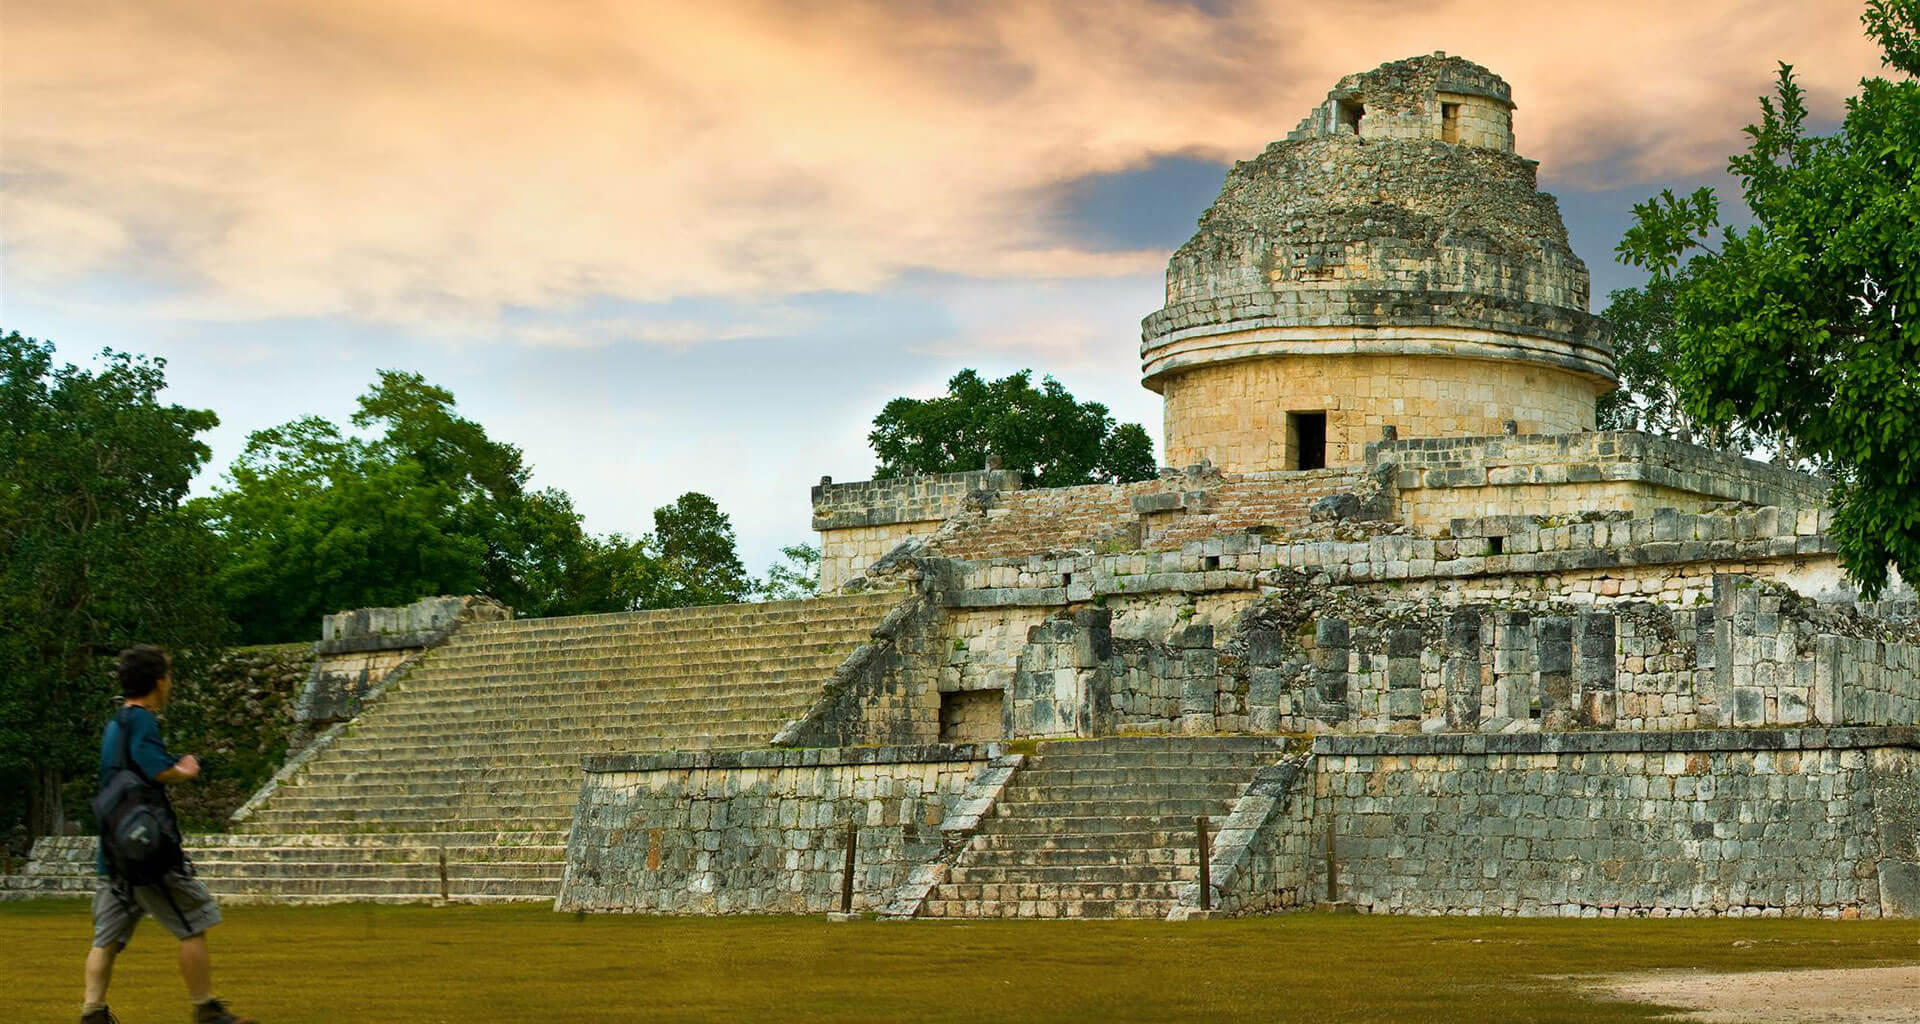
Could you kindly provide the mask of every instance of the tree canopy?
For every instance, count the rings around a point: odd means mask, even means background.
[[[1149,479],[1156,471],[1150,437],[1138,424],[1117,424],[1103,403],[1078,401],[1050,375],[1036,388],[1027,369],[997,380],[985,380],[973,369],[963,369],[948,381],[947,394],[929,399],[895,398],[877,415],[869,440],[880,460],[874,476],[882,479],[914,474],[962,472],[985,469],[989,453],[999,456],[1003,468],[1022,471],[1031,485],[1049,487]]]
[[[182,504],[191,480],[211,452],[198,436],[218,424],[214,413],[162,402],[165,361],[103,351],[97,371],[54,363],[52,345],[9,332],[0,338],[0,619],[0,774],[10,792],[27,791],[29,829],[37,835],[53,831],[61,820],[60,785],[65,778],[91,766],[116,687],[109,677],[113,655],[136,642],[162,643],[190,670],[225,639],[225,624],[208,585],[216,563],[214,539]]]
[[[1669,190],[1635,208],[1636,221],[1618,248],[1623,257],[1671,285],[1675,385],[1687,413],[1709,428],[1742,428],[1789,446],[1829,468],[1835,476],[1833,537],[1847,571],[1870,597],[1885,588],[1892,565],[1907,579],[1920,579],[1920,317],[1920,191],[1914,183],[1920,154],[1920,37],[1920,0],[1871,0],[1863,20],[1881,46],[1884,64],[1908,77],[1867,79],[1848,103],[1841,131],[1825,136],[1807,135],[1805,97],[1789,65],[1780,64],[1775,95],[1761,100],[1761,120],[1747,127],[1749,147],[1728,160],[1755,223],[1744,231],[1720,226],[1718,195],[1705,188],[1681,198]]]
[[[655,531],[638,538],[589,535],[565,491],[530,488],[531,471],[518,448],[490,437],[480,425],[458,414],[453,395],[416,374],[382,371],[350,422],[366,436],[350,436],[331,421],[312,416],[254,433],[220,489],[198,506],[225,543],[215,583],[244,641],[271,642],[310,636],[320,616],[341,609],[395,605],[440,593],[485,593],[533,617],[742,601],[757,588],[738,559],[731,524],[710,497],[692,491],[654,512]]]
[[[1680,393],[1675,375],[1677,353],[1674,337],[1673,304],[1684,278],[1664,275],[1650,280],[1645,286],[1614,290],[1601,317],[1608,323],[1620,388],[1599,398],[1597,412],[1598,428],[1605,430],[1635,429],[1662,436],[1680,438],[1722,450],[1750,454],[1761,444],[1745,424],[1737,421],[1708,426],[1690,414]]]

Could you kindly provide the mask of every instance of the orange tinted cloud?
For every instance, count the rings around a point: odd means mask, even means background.
[[[346,316],[465,332],[486,329],[504,307],[561,308],[596,294],[632,299],[878,289],[909,269],[977,276],[1093,276],[1157,272],[1165,253],[1100,251],[1061,233],[1040,205],[1058,182],[1138,167],[1158,153],[1245,157],[1287,132],[1342,74],[1440,48],[1488,65],[1514,84],[1520,148],[1562,181],[1620,184],[1711,172],[1735,146],[1777,59],[1794,60],[1825,113],[1877,64],[1852,2],[1562,4],[1380,0],[1222,4],[1220,15],[1157,0],[1074,3],[623,3],[595,0],[274,0],[142,3],[10,0],[4,46],[5,270],[10,287],[58,290],[85,273],[137,276],[169,287],[155,315],[194,318]]]

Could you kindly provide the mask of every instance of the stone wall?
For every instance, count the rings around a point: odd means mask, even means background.
[[[940,579],[914,580],[920,591],[889,612],[872,633],[872,641],[857,648],[826,683],[821,696],[804,715],[781,728],[771,741],[774,746],[843,746],[877,744],[914,744],[938,741],[940,726],[939,671],[946,648],[942,633],[944,616],[938,596]]]
[[[1807,474],[1636,431],[1583,432],[1547,436],[1431,437],[1401,430],[1404,439],[1368,444],[1365,459],[1370,467],[1394,466],[1398,519],[1430,529],[1455,518],[1563,516],[1628,510],[1644,515],[1662,507],[1694,512],[1723,501],[1815,511],[1825,506],[1827,483]]]
[[[1920,912],[1920,730],[1887,728],[1498,736],[1324,737],[1315,741],[1313,831],[1333,830],[1337,897],[1370,912],[1577,916],[1912,916]],[[1317,885],[1326,877],[1309,857]]]
[[[166,737],[172,750],[199,755],[205,770],[195,785],[175,787],[170,794],[184,827],[192,831],[222,830],[229,815],[280,767],[295,729],[293,705],[315,662],[312,643],[230,648],[201,674],[177,679],[166,715]]]
[[[1165,458],[1174,466],[1207,461],[1240,472],[1298,469],[1299,455],[1287,416],[1295,412],[1321,412],[1326,416],[1325,465],[1338,467],[1364,464],[1367,445],[1380,439],[1383,426],[1395,426],[1402,436],[1423,438],[1499,434],[1505,421],[1513,420],[1530,433],[1569,433],[1594,429],[1596,384],[1592,377],[1520,361],[1454,358],[1439,354],[1411,357],[1402,342],[1389,354],[1323,354],[1310,351],[1204,365],[1165,379]]]
[[[586,759],[587,776],[570,834],[567,865],[556,909],[654,913],[812,913],[838,909],[848,825],[857,829],[854,910],[864,912],[885,909],[921,865],[939,860],[946,850],[940,824],[962,808],[969,781],[1002,752],[992,744],[748,751],[729,753],[597,756]]]
[[[421,599],[408,606],[360,609],[323,616],[321,640],[314,646],[315,664],[295,706],[295,717],[304,737],[356,715],[367,695],[422,651],[438,645],[465,623],[511,620],[512,610],[489,598],[442,596]]]
[[[832,593],[905,542],[932,534],[942,523],[957,513],[969,496],[1019,490],[1024,484],[1022,475],[1015,471],[988,470],[973,472],[908,476],[890,479],[840,483],[824,478],[812,489],[813,529],[822,534],[821,593]]]

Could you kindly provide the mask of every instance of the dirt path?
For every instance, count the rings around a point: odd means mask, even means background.
[[[1771,971],[1744,973],[1661,972],[1609,977],[1599,984],[1599,990],[1616,998],[1689,1008],[1690,1013],[1673,1019],[1708,1024],[1913,1024],[1920,1019],[1920,965],[1892,967],[1828,970]]]

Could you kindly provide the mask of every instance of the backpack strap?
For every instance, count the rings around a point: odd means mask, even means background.
[[[176,833],[178,830],[177,817],[164,784],[149,776],[133,757],[131,753],[131,732],[130,721],[133,705],[124,705],[116,714],[114,720],[120,731],[120,745],[121,767],[134,772],[159,794],[168,816],[174,819]],[[187,919],[174,900],[172,894],[163,881],[158,887],[181,922],[186,925]],[[183,864],[185,859],[183,845],[181,852]]]

